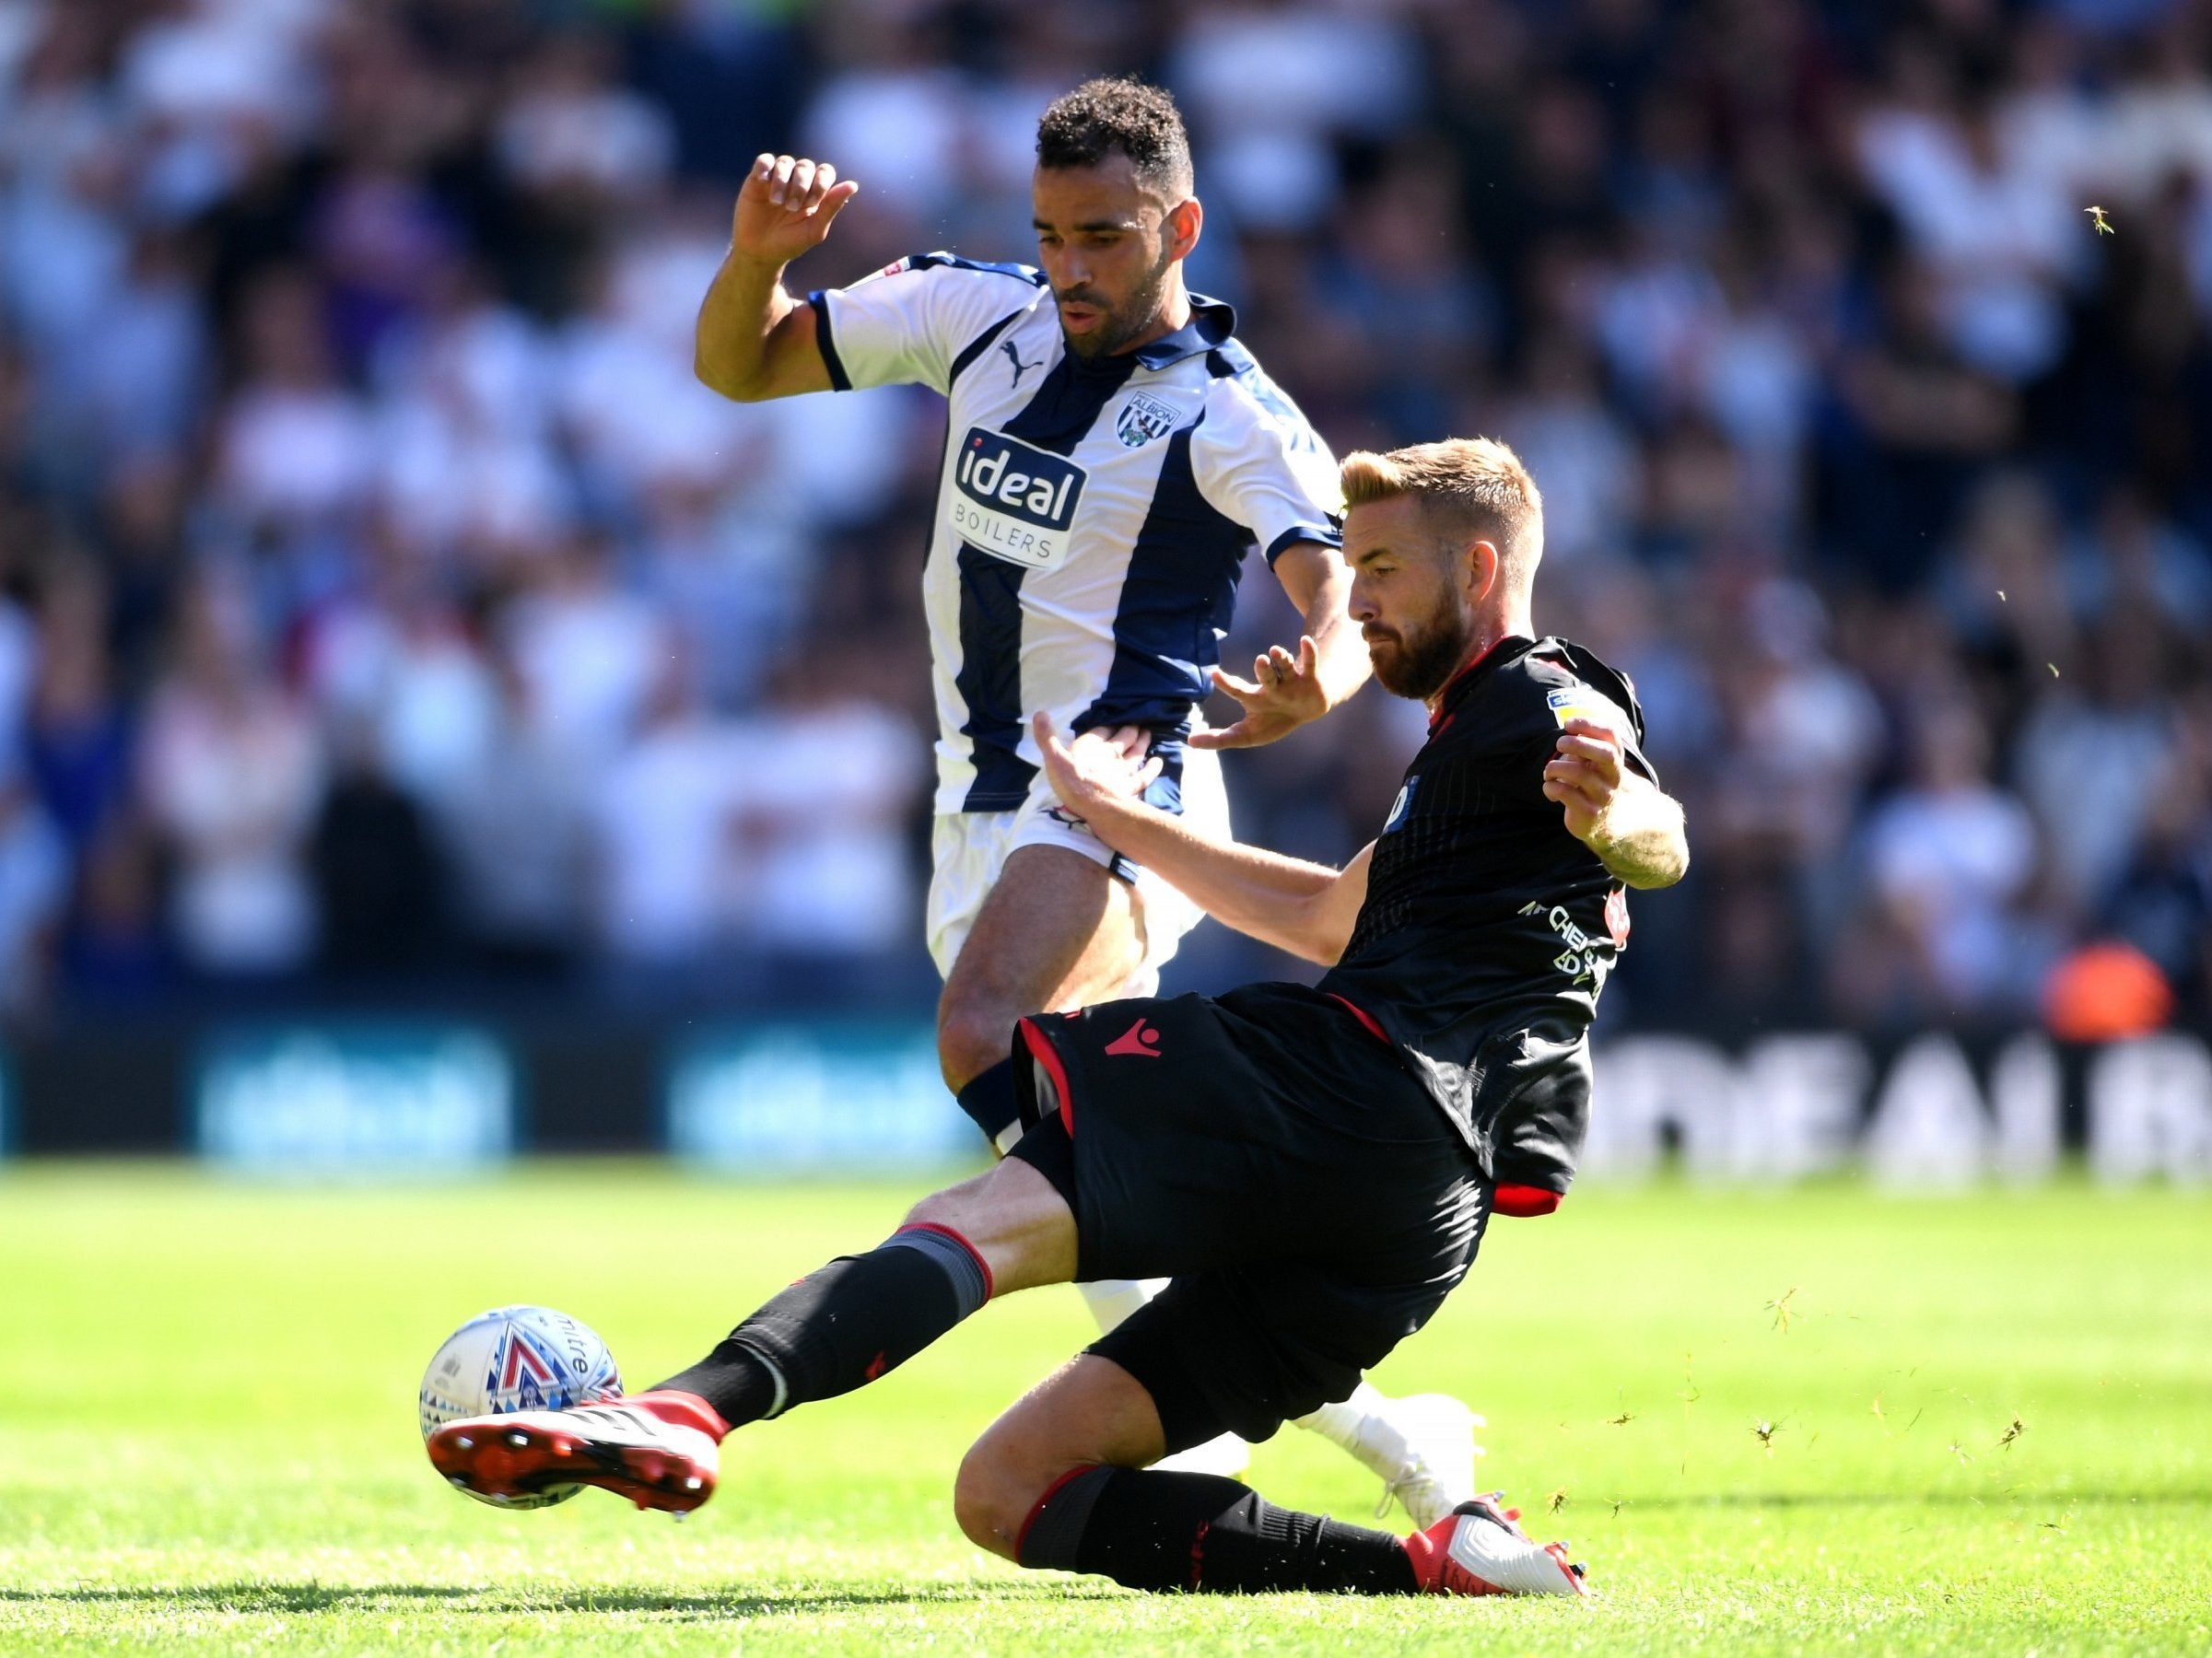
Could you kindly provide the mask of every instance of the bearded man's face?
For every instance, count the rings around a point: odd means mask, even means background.
[[[1360,623],[1376,680],[1393,695],[1423,701],[1440,692],[1470,653],[1473,632],[1460,598],[1458,560],[1450,557],[1423,514],[1419,500],[1409,494],[1353,508],[1346,525],[1346,556],[1354,572],[1350,613]]]
[[[1161,323],[1175,252],[1172,206],[1146,189],[1128,158],[1115,153],[1096,167],[1036,169],[1033,181],[1033,203],[1041,263],[1053,291],[1067,349],[1086,359],[1111,356],[1143,339]]]

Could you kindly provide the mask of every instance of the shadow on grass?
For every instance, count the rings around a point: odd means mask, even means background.
[[[1071,1598],[1066,1582],[1010,1581],[934,1585],[876,1586],[797,1585],[770,1593],[663,1593],[631,1587],[543,1592],[508,1587],[393,1583],[345,1586],[313,1583],[238,1583],[198,1586],[86,1587],[45,1591],[0,1587],[0,1605],[158,1606],[166,1610],[282,1615],[396,1609],[408,1602],[435,1604],[444,1611],[496,1616],[655,1613],[698,1620],[900,1605],[920,1606]]]

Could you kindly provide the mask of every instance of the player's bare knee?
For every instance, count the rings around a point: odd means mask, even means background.
[[[907,1214],[905,1225],[933,1225],[967,1235],[982,1218],[979,1211],[987,1200],[988,1173],[938,1191],[919,1200]]]
[[[980,1174],[925,1197],[909,1208],[906,1220],[907,1225],[932,1225],[958,1233],[977,1246],[1003,1244],[1018,1234],[1034,1229],[1037,1220],[1037,1175],[1024,1164],[1011,1169],[1003,1162]]]
[[[940,1063],[947,1084],[955,1090],[1010,1056],[1016,1014],[995,997],[960,994],[949,987],[940,1006],[937,1034]]]
[[[954,1516],[962,1531],[974,1544],[1009,1559],[1015,1559],[1022,1527],[1042,1488],[1024,1496],[1023,1483],[1018,1480],[993,1435],[988,1434],[967,1452],[956,1475],[954,1497]]]

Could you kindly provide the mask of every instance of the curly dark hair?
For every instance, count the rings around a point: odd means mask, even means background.
[[[1038,166],[1048,169],[1096,167],[1116,152],[1129,157],[1141,183],[1174,202],[1193,193],[1194,177],[1188,135],[1179,110],[1168,92],[1132,78],[1110,76],[1091,79],[1058,98],[1040,117],[1036,143]]]

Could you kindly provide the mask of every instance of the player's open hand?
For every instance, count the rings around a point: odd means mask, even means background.
[[[1114,730],[1092,730],[1063,741],[1047,714],[1040,711],[1033,716],[1033,729],[1047,776],[1065,810],[1085,821],[1140,800],[1162,769],[1162,759],[1150,753],[1151,733],[1134,725]]]
[[[835,216],[860,190],[857,181],[838,180],[834,166],[807,158],[765,153],[757,157],[739,193],[733,214],[732,250],[741,257],[785,264],[823,241]]]
[[[1188,740],[1191,746],[1217,750],[1258,746],[1271,742],[1328,711],[1329,702],[1317,672],[1317,647],[1312,636],[1301,636],[1296,654],[1279,645],[1255,660],[1252,681],[1240,680],[1216,666],[1211,676],[1215,686],[1236,700],[1244,709],[1243,718],[1224,730],[1195,731]]]
[[[1603,836],[1605,816],[1623,781],[1623,752],[1621,737],[1608,726],[1576,717],[1566,721],[1544,772],[1542,791],[1546,798],[1562,806],[1567,831],[1595,848]]]

